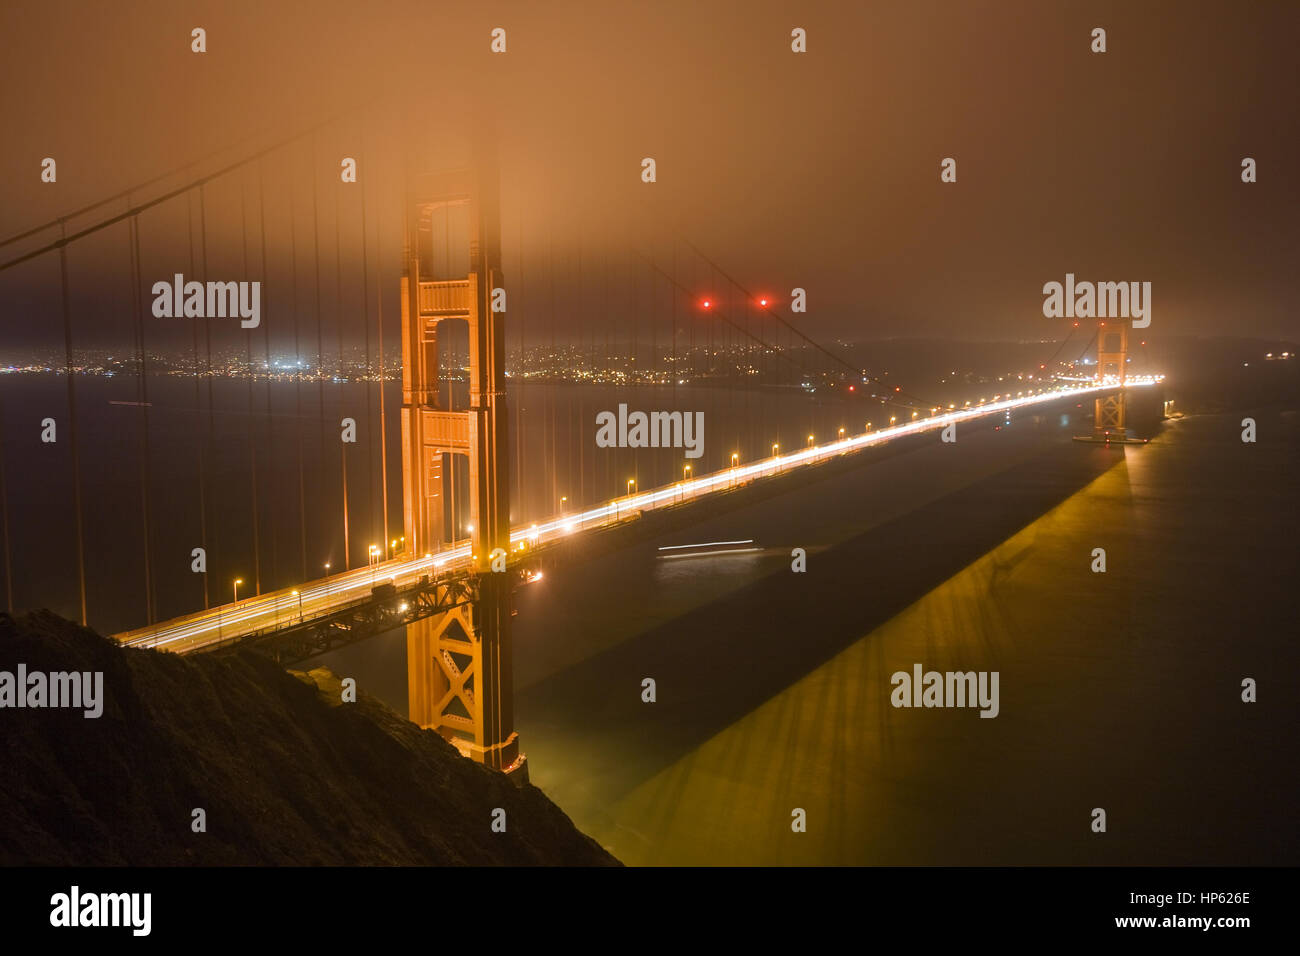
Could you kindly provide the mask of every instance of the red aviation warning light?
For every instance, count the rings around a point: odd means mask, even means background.
[[[708,298],[702,301],[702,307],[707,310],[711,308],[711,302]]]
[[[764,297],[759,299],[759,305],[765,308],[768,304],[768,299]]]

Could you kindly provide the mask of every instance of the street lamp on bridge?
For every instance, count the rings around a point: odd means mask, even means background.
[[[234,592],[233,599],[236,604],[238,600],[238,586],[243,583],[242,578],[236,578],[233,583],[234,585]]]

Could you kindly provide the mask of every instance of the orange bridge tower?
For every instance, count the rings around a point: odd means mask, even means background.
[[[473,600],[407,626],[409,713],[413,723],[437,730],[465,755],[520,779],[527,779],[526,763],[513,727],[511,600],[513,575],[490,571],[493,553],[509,554],[508,429],[504,371],[504,282],[501,267],[498,180],[494,156],[481,150],[472,169],[418,177],[409,184],[401,298],[402,356],[403,361],[401,422],[405,538],[411,554],[436,553],[458,535],[454,459],[467,458]],[[444,409],[440,394],[444,377],[438,331],[448,322],[468,323],[469,403],[465,410]]]

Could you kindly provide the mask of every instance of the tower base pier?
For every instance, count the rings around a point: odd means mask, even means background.
[[[504,773],[521,786],[528,781],[527,758],[520,749],[517,733],[512,731],[500,742],[490,744],[488,727],[494,724],[493,715],[483,713],[484,695],[479,691],[485,678],[482,641],[476,625],[479,610],[477,604],[466,604],[407,625],[408,717],[421,728],[435,730],[457,748],[462,755]]]

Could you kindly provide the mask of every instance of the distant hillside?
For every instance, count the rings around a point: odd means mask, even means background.
[[[220,658],[126,649],[46,611],[14,618],[0,613],[0,670],[15,673],[20,662],[31,672],[103,671],[103,716],[88,720],[81,710],[0,708],[0,864],[94,865],[379,864],[536,864],[617,865],[617,861],[581,832],[536,787],[517,788],[501,776],[463,758],[435,732],[421,730],[362,693],[357,703],[339,704],[338,680],[324,670],[295,676],[252,654]],[[207,833],[191,830],[192,809],[206,810]],[[506,833],[492,832],[492,811],[506,810]]]

